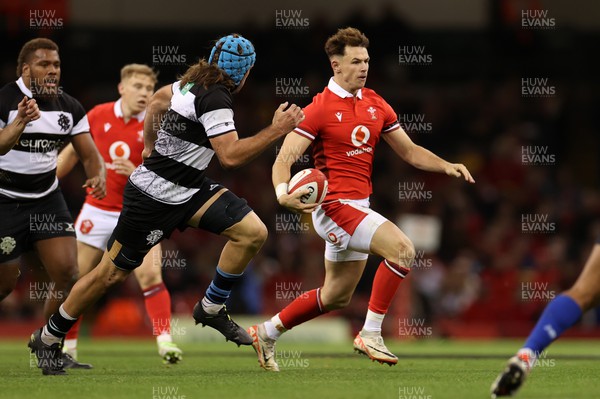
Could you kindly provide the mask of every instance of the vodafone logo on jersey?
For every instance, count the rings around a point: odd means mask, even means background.
[[[353,146],[360,147],[368,143],[370,136],[370,131],[366,126],[362,125],[357,125],[353,130],[351,135],[351,139]],[[347,151],[346,153],[348,157],[359,155],[368,152],[366,153],[372,152],[372,147],[362,147],[351,151]]]
[[[131,154],[131,150],[129,146],[126,142],[122,141],[113,142],[109,148],[109,154],[112,160],[119,159],[129,159]]]
[[[354,146],[359,147],[367,143],[370,137],[370,132],[368,128],[362,125],[357,125],[353,130],[351,135],[351,139]]]

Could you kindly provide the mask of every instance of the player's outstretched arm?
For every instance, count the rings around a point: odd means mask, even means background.
[[[293,130],[305,118],[301,108],[293,104],[286,109],[288,103],[286,102],[279,106],[274,115],[271,125],[263,129],[258,133],[248,138],[240,139],[235,131],[212,138],[210,138],[211,145],[224,169],[234,169],[244,165],[256,157],[279,138]]]
[[[154,148],[154,144],[157,138],[157,131],[159,130],[160,124],[166,112],[168,111],[173,93],[172,92],[172,85],[169,84],[156,91],[152,96],[147,107],[144,123],[144,149],[142,153],[142,159],[146,159],[150,155]]]
[[[29,122],[38,119],[40,116],[39,109],[35,99],[28,99],[25,97],[18,103],[17,116],[13,121],[2,129],[0,129],[0,155],[4,155],[10,151],[18,141],[26,126]]]
[[[71,141],[76,152],[83,165],[88,178],[82,187],[92,189],[89,193],[93,198],[101,199],[105,197],[106,193],[106,173],[105,164],[90,134],[88,133],[84,133],[73,136]]]
[[[61,179],[68,174],[79,161],[77,154],[71,143],[68,143],[58,155],[57,171],[56,174],[58,179]]]
[[[307,138],[294,133],[287,135],[275,161],[272,170],[272,180],[278,203],[294,212],[303,213],[309,213],[315,210],[318,204],[303,204],[299,199],[304,195],[309,193],[308,189],[295,191],[292,195],[288,195],[288,183],[291,177],[291,167],[304,153],[311,143]]]
[[[399,156],[408,163],[419,169],[427,171],[444,173],[450,176],[459,177],[463,177],[467,182],[476,183],[467,168],[462,164],[452,164],[439,157],[430,151],[414,143],[407,135],[401,127],[382,136],[386,141]]]

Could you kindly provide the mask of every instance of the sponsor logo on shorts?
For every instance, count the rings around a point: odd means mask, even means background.
[[[331,243],[336,244],[338,241],[338,237],[332,232],[331,232],[327,234],[328,241],[329,240]]]
[[[2,252],[2,254],[7,255],[11,253],[15,249],[16,245],[16,241],[13,237],[7,236],[2,238],[0,241],[0,249]]]
[[[150,245],[154,245],[162,238],[163,234],[164,234],[162,230],[156,229],[158,230],[152,230],[146,238],[147,240],[147,244]]]
[[[80,230],[80,232],[83,234],[87,234],[93,229],[94,225],[92,221],[88,219],[81,221]]]

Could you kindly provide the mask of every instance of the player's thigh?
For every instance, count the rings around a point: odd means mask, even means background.
[[[104,251],[98,248],[89,245],[81,241],[77,241],[77,261],[79,269],[79,278],[85,275],[98,265],[102,257]]]
[[[78,279],[77,250],[76,240],[74,236],[65,236],[41,240],[34,242],[34,246],[39,258],[50,277],[60,288],[66,288],[73,284]]]
[[[325,280],[321,292],[321,300],[326,308],[331,307],[335,308],[345,306],[350,300],[353,294],[365,268],[367,260],[359,260],[335,262],[325,258]]]
[[[370,252],[398,264],[402,264],[406,267],[410,267],[410,264],[415,255],[415,250],[412,242],[397,226],[388,220],[387,220],[377,228],[370,242]]]
[[[0,264],[0,300],[4,299],[7,296],[13,291],[16,286],[19,275],[20,277],[19,259],[16,259]]]
[[[117,268],[124,270],[131,271],[139,267],[150,250],[164,239],[169,237],[176,228],[185,229],[186,223],[197,208],[195,199],[179,205],[170,205],[159,202],[146,195],[130,183],[127,183],[124,191],[123,202],[123,207],[116,226],[109,239],[107,245],[108,256]]]
[[[572,288],[567,291],[566,293],[573,297],[577,303],[585,309],[588,309],[598,305],[600,302],[600,243],[596,243],[593,248],[591,253],[587,260],[581,273]]]
[[[261,244],[266,238],[266,228],[263,223],[248,205],[246,200],[237,196],[237,195],[214,181],[207,179],[207,181],[197,195],[201,200],[201,204],[198,209],[188,221],[188,225],[206,230],[216,234],[223,235],[231,240],[236,241],[244,240],[250,238],[254,241],[261,241]]]
[[[78,261],[79,266],[80,278],[98,265],[107,246],[108,241],[117,224],[120,212],[106,211],[85,203],[80,212],[75,223],[75,229],[77,237]]]
[[[145,256],[140,266],[134,270],[134,274],[142,290],[144,290],[154,285],[162,283],[162,247],[160,243],[153,247]]]

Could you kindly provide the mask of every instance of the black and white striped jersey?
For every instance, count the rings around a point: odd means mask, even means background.
[[[189,83],[180,88],[179,80],[172,85],[173,94],[170,107],[161,123],[154,149],[150,156],[131,174],[130,179],[132,184],[155,200],[169,204],[180,204],[189,200],[201,187],[205,171],[214,154],[209,139],[235,130],[232,106],[232,96],[225,86],[217,84],[207,88]]]
[[[44,197],[58,187],[58,181],[56,177],[57,157],[58,152],[64,141],[77,134],[89,132],[89,126],[85,110],[81,104],[68,94],[61,92],[58,96],[35,98],[41,114],[39,119],[28,123],[16,145],[6,154],[0,157],[0,196],[16,199],[32,199]],[[9,83],[0,90],[0,129],[13,121],[17,114],[17,106],[24,96],[32,98],[32,93],[25,85],[21,77],[15,82]]]

